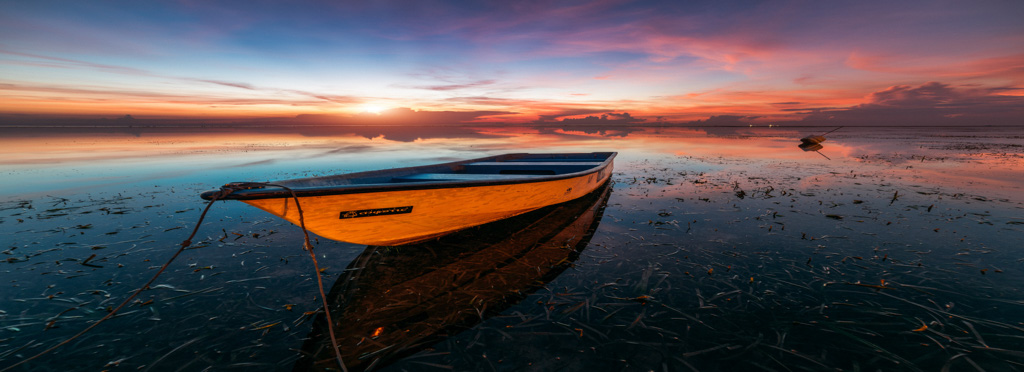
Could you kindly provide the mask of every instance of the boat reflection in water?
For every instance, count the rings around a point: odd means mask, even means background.
[[[587,246],[600,221],[612,186],[607,183],[593,192],[575,200],[552,206],[443,237],[435,241],[400,247],[369,246],[349,266],[327,295],[342,358],[350,370],[375,369],[430,346],[448,336],[472,327],[488,317],[497,314],[555,278],[571,264]],[[294,371],[337,370],[324,316],[319,316],[303,348],[303,353]]]
[[[824,148],[823,147],[820,143],[805,143],[797,146],[802,149],[804,151],[818,151]]]
[[[825,147],[819,143],[803,143],[797,146],[805,152],[809,152],[811,151],[816,152],[827,159],[832,160],[827,156],[819,151]]]

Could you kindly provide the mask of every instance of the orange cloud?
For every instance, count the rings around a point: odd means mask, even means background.
[[[891,54],[887,55],[852,52],[846,60],[846,65],[852,68],[868,71],[919,76],[926,76],[936,78],[998,78],[1011,81],[1016,84],[1024,84],[1024,54],[1016,54],[991,57],[971,58],[967,57],[951,58],[947,56],[923,56]]]

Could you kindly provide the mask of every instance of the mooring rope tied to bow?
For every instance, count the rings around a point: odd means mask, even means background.
[[[256,186],[269,186],[280,187],[288,191],[294,199],[299,216],[300,227],[304,236],[304,250],[308,251],[313,263],[325,315],[336,361],[343,372],[348,372],[343,361],[333,328],[333,323],[323,286],[322,278],[308,232],[305,226],[303,214],[298,197],[294,190],[286,186],[269,183],[255,182],[245,182],[223,185],[220,191],[214,194],[206,205],[190,235],[180,245],[176,251],[160,268],[148,282],[136,290],[120,304],[103,317],[76,334],[61,342],[39,353],[0,370],[0,372],[5,372],[43,356],[78,338],[107,320],[114,317],[120,309],[129,303],[149,287],[185,249],[192,245],[192,241],[214,202],[223,198],[235,191]]]

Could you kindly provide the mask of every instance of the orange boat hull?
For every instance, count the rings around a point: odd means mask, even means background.
[[[542,207],[572,200],[588,194],[610,178],[613,166],[609,165],[601,171],[570,178],[545,181],[494,185],[386,191],[362,193],[299,197],[305,226],[309,231],[328,239],[364,245],[399,245],[419,242],[474,226],[522,214]],[[293,198],[264,199],[244,200],[245,202],[299,226],[299,213]]]

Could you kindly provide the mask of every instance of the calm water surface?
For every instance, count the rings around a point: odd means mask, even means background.
[[[97,320],[152,276],[193,228],[204,205],[197,194],[231,181],[260,181],[425,164],[511,152],[619,151],[608,195],[414,247],[367,247],[316,239],[315,250],[343,332],[367,351],[350,357],[352,366],[402,370],[949,370],[1024,371],[1024,195],[1024,131],[1020,128],[845,128],[831,135],[819,152],[800,150],[797,138],[832,128],[630,128],[437,128],[421,131],[406,128],[186,133],[163,131],[49,134],[17,133],[0,138],[0,251],[0,367],[8,366],[55,344]],[[315,353],[323,325],[314,269],[302,246],[300,229],[238,202],[217,202],[189,248],[152,287],[118,315],[72,343],[17,370],[303,370],[328,356]],[[434,293],[429,306],[407,298],[410,293]],[[416,313],[387,313],[393,306],[429,309]],[[530,270],[514,268],[530,258]],[[430,279],[444,268],[452,275]]]

